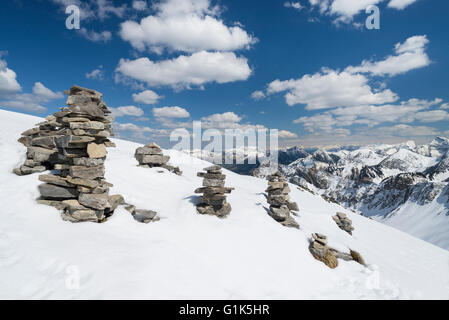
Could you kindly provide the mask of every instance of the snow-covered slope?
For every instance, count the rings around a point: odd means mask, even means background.
[[[226,185],[236,187],[227,200],[234,207],[229,217],[223,220],[210,216],[201,216],[196,213],[194,189],[202,184],[196,173],[210,164],[170,150],[171,162],[183,170],[183,176],[138,167],[133,157],[137,144],[116,139],[117,148],[110,149],[106,165],[106,179],[115,185],[110,194],[119,193],[138,207],[157,210],[162,220],[149,224],[137,223],[125,209],[118,209],[109,221],[103,224],[86,223],[76,224],[62,221],[56,209],[36,204],[38,180],[37,175],[19,177],[12,174],[12,169],[23,161],[26,149],[15,141],[22,131],[31,127],[42,119],[0,109],[0,298],[91,299],[97,298],[204,299],[341,299],[354,298],[395,299],[400,298],[449,299],[449,252],[390,227],[348,211],[319,197],[292,186],[291,198],[300,205],[300,217],[295,217],[302,230],[285,228],[268,216],[264,208],[269,207],[263,194],[267,181],[226,171],[227,176]],[[336,269],[330,269],[312,257],[308,250],[308,242],[312,232],[327,234],[331,246],[344,251],[351,249],[359,251],[367,262],[367,268],[357,263],[341,261]],[[353,237],[339,229],[331,217],[337,211],[347,212],[355,228]],[[80,274],[79,290],[67,285],[75,274]]]
[[[349,150],[341,149],[331,152],[320,150],[303,159],[299,159],[287,166],[282,166],[282,171],[289,177],[291,182],[315,191],[325,197],[383,223],[388,224],[441,247],[449,251],[449,138],[438,137],[428,145],[417,147],[414,142],[410,142],[394,145],[373,145]]]

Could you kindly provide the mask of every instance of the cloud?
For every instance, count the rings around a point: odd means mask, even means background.
[[[302,124],[304,128],[307,132],[332,132],[337,127],[348,127],[354,125],[364,125],[369,127],[373,127],[388,122],[392,123],[396,122],[411,123],[416,121],[421,122],[435,122],[447,119],[447,113],[441,110],[437,113],[428,109],[441,103],[442,99],[435,99],[431,101],[415,99],[401,102],[399,105],[366,106],[342,107],[327,111],[325,113],[317,114],[311,116],[301,117],[293,121],[293,123]]]
[[[278,133],[278,137],[282,139],[289,139],[296,138],[299,136],[295,133],[293,133],[289,131],[285,130],[279,130]]]
[[[142,109],[135,106],[120,106],[122,107],[114,108],[110,108],[111,112],[114,117],[131,116],[139,117],[143,115],[144,113],[144,111]]]
[[[411,70],[428,66],[431,62],[428,56],[425,52],[425,48],[429,41],[425,35],[415,36],[409,38],[403,43],[397,43],[395,46],[395,51],[396,55],[392,56],[389,56],[383,60],[375,62],[364,60],[360,66],[346,68],[346,71],[350,73],[369,73],[378,76],[382,76],[386,75],[393,76],[405,73]]]
[[[449,109],[449,103],[445,103],[441,105],[440,108],[443,109]]]
[[[153,108],[153,114],[155,117],[162,118],[186,118],[190,117],[190,116],[189,112],[185,109],[177,106],[168,107],[167,105],[166,107],[158,108]]]
[[[428,111],[418,112],[415,116],[416,120],[420,122],[423,122],[428,123],[449,120],[449,113],[445,111],[441,110],[432,110]]]
[[[40,82],[36,82],[33,87],[32,92],[33,94],[39,98],[39,100],[44,101],[49,101],[62,98],[65,96],[60,92],[54,92],[46,87]]]
[[[60,92],[54,92],[46,87],[40,82],[36,82],[33,87],[32,93],[25,93],[9,95],[6,100],[0,102],[0,107],[8,108],[12,108],[19,109],[32,112],[44,112],[47,110],[42,104],[54,100],[63,98],[63,94]]]
[[[95,69],[90,72],[85,74],[86,78],[91,79],[103,80],[104,75],[103,66],[101,65],[96,69]]]
[[[262,91],[254,91],[251,95],[251,97],[252,99],[257,101],[258,100],[264,99],[266,96],[264,92]]]
[[[136,0],[134,0],[132,4],[133,9],[134,9],[138,11],[143,11],[147,9],[147,5],[146,1]]]
[[[219,17],[219,7],[211,7],[210,0],[164,0],[153,5],[153,9],[156,10],[156,14],[148,16],[139,22],[131,21],[131,20],[123,22],[119,33],[123,40],[127,41],[135,48],[141,51],[147,48],[155,52],[160,53],[165,49],[176,51],[181,51],[190,53],[204,50],[231,51],[242,49],[247,49],[257,40],[239,26],[227,27]]]
[[[5,60],[1,59],[3,54],[5,54],[0,52],[0,97],[9,95],[14,94],[21,91],[22,89],[21,85],[20,85],[16,79],[17,77],[16,73],[11,69],[10,70],[7,66],[7,62]]]
[[[167,85],[180,88],[188,88],[192,85],[200,86],[211,82],[224,83],[247,79],[251,74],[251,70],[247,63],[247,59],[243,57],[237,57],[234,53],[228,52],[211,52],[201,51],[188,56],[182,55],[173,59],[154,62],[147,58],[142,58],[134,60],[121,59],[116,70],[118,74],[140,81],[145,82],[150,86],[158,86]]]
[[[378,5],[385,2],[387,0],[309,0],[310,7],[317,9],[320,14],[334,18],[334,23],[338,24],[341,23],[349,23],[353,22],[355,16],[365,11],[370,5]],[[390,0],[387,7],[402,10],[418,0]]]
[[[89,31],[84,27],[77,31],[81,35],[85,38],[93,42],[101,42],[105,43],[111,40],[112,38],[112,34],[110,31],[106,31],[98,32],[91,30]]]
[[[156,104],[162,97],[158,95],[158,94],[151,90],[147,90],[140,92],[141,93],[132,94],[133,101],[136,102],[146,104]]]
[[[299,79],[293,79],[285,81],[275,80],[268,85],[267,94],[272,94],[287,91],[285,98],[287,104],[291,106],[298,104],[305,104],[307,110],[313,110],[331,108],[342,106],[369,105],[370,104],[382,104],[395,101],[398,99],[397,95],[388,89],[382,90],[379,89],[373,90],[368,83],[369,79],[363,75],[349,73],[345,71],[341,72],[328,69],[324,69],[320,72],[312,75],[305,75]]]
[[[95,3],[97,6],[97,16],[101,19],[99,20],[103,20],[110,17],[110,13],[120,18],[122,18],[124,15],[127,9],[126,5],[123,5],[119,7],[114,6],[111,0],[97,0],[95,1],[91,1],[91,3]]]
[[[98,19],[102,21],[106,19],[111,17],[112,15],[121,18],[126,14],[127,8],[126,4],[124,4],[119,7],[114,6],[113,2],[109,0],[50,0],[54,3],[60,6],[61,10],[65,12],[66,7],[70,5],[76,5],[80,10],[80,16],[82,20],[89,20]]]
[[[400,10],[402,10],[412,4],[416,2],[418,0],[392,0],[388,3],[388,7],[393,8]]]
[[[312,7],[318,8],[319,12],[322,14],[336,17],[336,22],[348,23],[352,21],[354,16],[358,14],[363,10],[364,10],[370,5],[376,5],[384,0],[359,0],[355,1],[351,0],[309,0]]]
[[[284,7],[291,8],[298,10],[300,10],[304,8],[301,4],[300,2],[288,2],[288,1],[284,3]]]
[[[226,129],[239,129],[245,131],[250,129],[255,130],[262,129],[266,129],[266,127],[262,125],[258,124],[245,123],[241,123],[242,117],[238,115],[233,112],[226,112],[224,113],[218,113],[207,116],[201,118],[202,126],[205,129],[217,129],[217,130],[221,129],[225,130]]]
[[[376,135],[380,135],[384,136],[387,135],[405,137],[410,138],[408,137],[425,136],[435,136],[439,135],[439,131],[435,128],[424,126],[414,126],[403,124],[399,124],[394,126],[386,127],[381,127],[374,130],[370,130],[370,134]]]

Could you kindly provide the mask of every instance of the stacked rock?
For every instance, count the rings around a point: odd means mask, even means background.
[[[337,212],[337,214],[331,218],[333,218],[339,228],[345,231],[351,235],[354,228],[352,225],[352,221],[349,219],[345,213]]]
[[[310,243],[309,250],[314,258],[326,264],[330,268],[336,268],[338,265],[338,260],[334,253],[328,246],[327,236],[317,233],[312,234],[313,241]]]
[[[283,225],[289,227],[299,228],[299,226],[296,222],[291,215],[291,211],[299,211],[297,203],[290,201],[289,193],[290,189],[286,180],[284,176],[278,171],[268,177],[268,183],[269,187],[266,191],[268,194],[268,198],[267,200],[270,205],[269,213],[271,217],[275,220],[279,222]],[[293,214],[297,215],[296,213]]]
[[[231,193],[234,188],[224,187],[226,175],[222,174],[221,167],[216,165],[215,165],[202,169],[207,172],[199,172],[196,176],[204,178],[203,183],[203,187],[195,190],[195,193],[202,193],[203,195],[199,197],[199,200],[197,206],[197,212],[200,214],[205,214],[214,215],[220,217],[225,217],[230,213],[232,208],[226,200],[226,194]]]
[[[57,127],[55,123],[56,118],[53,116],[48,116],[44,122],[37,124],[37,127],[27,130],[21,134],[23,136],[17,140],[27,148],[27,158],[23,164],[18,168],[14,169],[14,173],[21,176],[45,171],[53,168],[54,164],[58,161],[56,156],[57,149],[53,138],[64,134],[64,130],[57,130]]]
[[[362,256],[356,251],[350,249],[349,253],[342,252],[328,246],[328,241],[326,236],[318,233],[312,233],[312,241],[309,246],[309,250],[314,258],[322,262],[332,269],[338,267],[338,258],[347,261],[354,261],[362,265],[366,265],[364,260]]]
[[[109,188],[113,186],[104,179],[105,171],[104,164],[107,152],[106,147],[115,146],[108,138],[113,134],[111,124],[113,120],[99,92],[74,85],[67,94],[69,94],[67,102],[68,108],[62,108],[60,112],[53,113],[54,119],[48,124],[55,128],[55,135],[48,136],[48,145],[54,145],[56,152],[52,156],[54,160],[53,168],[58,173],[41,175],[38,179],[45,183],[39,186],[41,197],[37,202],[65,210],[62,214],[63,219],[75,222],[86,221],[101,222],[111,215],[117,206],[123,202],[123,198],[118,195],[109,197]]]
[[[135,154],[135,159],[139,162],[139,166],[150,168],[155,167],[161,167],[167,169],[167,170],[181,176],[182,172],[179,167],[175,167],[168,164],[170,157],[163,154],[162,149],[158,145],[154,143],[150,143],[150,144],[137,148]]]

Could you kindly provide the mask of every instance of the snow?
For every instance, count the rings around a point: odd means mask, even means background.
[[[181,167],[183,175],[177,176],[166,171],[138,167],[133,155],[138,144],[116,139],[117,148],[110,148],[106,165],[106,179],[114,185],[110,194],[119,193],[138,207],[157,211],[162,219],[158,222],[143,225],[137,222],[121,207],[110,220],[102,224],[85,223],[77,224],[62,221],[56,209],[36,204],[38,175],[18,177],[10,172],[25,159],[25,148],[16,141],[22,132],[42,120],[36,117],[0,110],[0,272],[0,299],[296,299],[449,299],[449,252],[393,228],[350,212],[317,196],[291,185],[291,198],[299,204],[301,216],[296,218],[302,230],[285,228],[268,216],[265,210],[268,206],[263,193],[266,187],[266,181],[253,177],[243,176],[224,170],[227,176],[226,185],[237,188],[227,197],[234,210],[227,219],[197,215],[194,205],[196,197],[193,191],[202,184],[196,173],[210,164],[175,151],[168,151],[172,164]],[[308,251],[308,242],[313,231],[328,235],[330,246],[346,251],[350,248],[361,253],[369,266],[365,267],[354,262],[339,261],[339,266],[332,270],[313,258]],[[356,228],[352,236],[339,229],[330,217],[338,211],[346,212]],[[74,270],[80,275],[79,289],[66,285]]]

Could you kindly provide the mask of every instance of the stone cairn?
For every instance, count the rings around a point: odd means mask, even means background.
[[[365,266],[366,265],[361,255],[357,252],[352,250],[348,253],[341,252],[335,249],[328,246],[328,241],[326,236],[318,233],[312,233],[312,241],[310,242],[309,249],[310,252],[315,259],[321,261],[327,266],[332,269],[336,268],[338,265],[338,258],[346,261],[354,261]]]
[[[154,143],[150,143],[150,144],[137,148],[135,153],[135,157],[138,162],[140,166],[148,168],[159,167],[165,168],[165,169],[178,175],[182,175],[182,171],[177,167],[172,166],[168,164],[169,160],[170,160],[170,156],[163,155],[162,149],[158,145]]]
[[[50,126],[53,130],[53,134],[47,136],[43,139],[48,147],[54,149],[44,149],[55,151],[50,158],[55,173],[40,175],[39,180],[45,183],[39,186],[40,195],[39,203],[53,206],[59,209],[64,210],[62,214],[63,219],[73,222],[89,221],[94,222],[104,222],[120,204],[124,203],[123,197],[119,195],[109,196],[109,188],[113,186],[104,179],[105,170],[106,148],[116,146],[108,139],[113,133],[111,126],[113,119],[99,92],[74,85],[70,90],[65,92],[68,96],[67,106],[48,118],[44,126]],[[34,156],[32,161],[36,160],[36,152],[29,152]],[[37,160],[44,160],[44,158],[38,158]],[[35,144],[34,139],[31,144]]]
[[[270,205],[269,211],[269,215],[275,220],[279,222],[283,225],[289,227],[299,228],[299,226],[295,220],[291,215],[291,211],[299,211],[297,203],[290,201],[289,192],[291,191],[285,178],[279,171],[277,171],[268,177],[268,182],[269,188],[265,191],[269,194],[267,200]],[[295,212],[292,214],[297,215]]]
[[[231,193],[234,188],[224,187],[226,175],[222,174],[221,167],[216,165],[215,165],[202,169],[207,172],[198,172],[196,176],[204,178],[203,183],[203,187],[196,189],[194,193],[202,193],[203,195],[199,197],[199,200],[197,206],[197,212],[200,214],[205,214],[214,215],[220,217],[226,217],[231,211],[231,205],[226,202],[226,194]]]
[[[352,225],[352,221],[349,219],[345,213],[337,212],[337,214],[331,218],[333,218],[339,228],[345,231],[351,235],[354,228]]]

